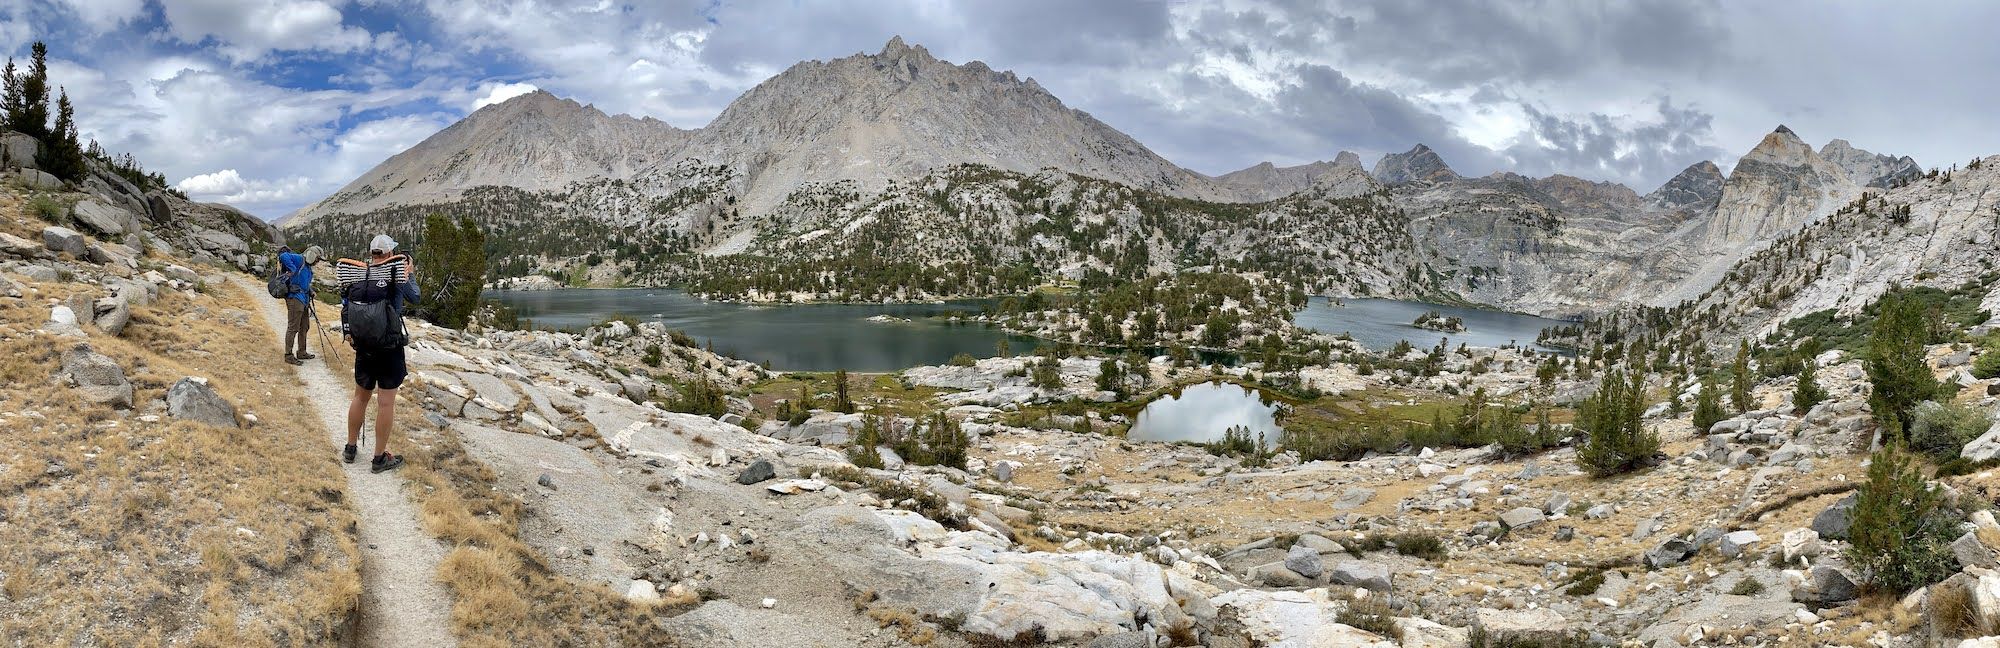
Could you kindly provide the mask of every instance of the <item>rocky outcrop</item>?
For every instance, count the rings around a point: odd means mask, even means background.
[[[1414,148],[1404,153],[1387,155],[1377,162],[1371,173],[1374,178],[1386,185],[1398,185],[1416,182],[1442,182],[1459,179],[1459,175],[1454,171],[1430,148],[1418,143]]]
[[[1648,203],[1659,208],[1686,211],[1705,214],[1714,208],[1721,197],[1725,178],[1718,167],[1711,161],[1703,160],[1688,167],[1646,197]]]

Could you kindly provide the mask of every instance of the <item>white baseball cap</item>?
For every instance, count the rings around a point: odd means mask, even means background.
[[[398,244],[395,240],[385,234],[380,234],[373,238],[369,246],[370,251],[380,251],[385,253],[394,251]]]

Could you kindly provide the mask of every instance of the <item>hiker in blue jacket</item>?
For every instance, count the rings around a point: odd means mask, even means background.
[[[318,357],[308,352],[307,342],[310,325],[310,314],[307,309],[311,309],[313,272],[311,266],[304,257],[287,247],[281,247],[278,259],[282,273],[289,274],[289,291],[286,297],[287,329],[283,342],[285,347],[285,362],[296,365]]]

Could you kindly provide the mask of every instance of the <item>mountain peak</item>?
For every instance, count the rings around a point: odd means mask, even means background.
[[[938,60],[929,53],[927,49],[921,45],[909,45],[898,34],[890,39],[875,57],[891,60],[911,59],[921,63],[934,62]]]
[[[1334,160],[1334,165],[1351,167],[1359,169],[1364,167],[1359,155],[1351,151],[1343,150],[1338,152]]]
[[[1859,185],[1882,188],[1892,186],[1904,180],[1921,175],[1924,171],[1915,160],[1907,156],[1900,157],[1875,153],[1854,147],[1845,139],[1833,139],[1820,149],[1819,155],[1843,170],[1853,182]]]
[[[1800,166],[1809,164],[1812,158],[1817,157],[1812,148],[1807,144],[1792,130],[1781,124],[1773,131],[1765,136],[1743,159],[1747,161],[1762,162],[1787,166]]]
[[[1415,182],[1442,182],[1461,178],[1426,144],[1419,143],[1406,153],[1385,155],[1377,164],[1371,174],[1379,181],[1391,185]]]
[[[1721,196],[1725,179],[1719,168],[1712,161],[1703,160],[1689,166],[1646,197],[1651,204],[1666,208],[1694,208],[1698,211],[1704,211],[1714,205]]]

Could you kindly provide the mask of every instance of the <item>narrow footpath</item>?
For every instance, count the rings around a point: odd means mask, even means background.
[[[365,446],[355,464],[342,464],[348,479],[347,497],[359,519],[359,539],[363,555],[361,570],[363,589],[359,645],[371,648],[449,648],[458,644],[450,629],[451,597],[437,578],[437,569],[446,549],[421,527],[419,509],[404,492],[405,482],[398,470],[375,475],[369,471],[366,455],[373,448]],[[315,409],[329,443],[326,461],[339,461],[339,452],[345,441],[346,409],[354,390],[353,380],[327,369],[328,349],[322,349],[318,332],[311,334],[308,347],[320,357],[294,369]],[[253,298],[276,339],[282,338],[286,327],[285,307],[280,300],[268,298],[264,287],[239,276],[232,280]],[[332,350],[351,360],[351,350],[343,347]],[[283,353],[278,345],[255,352]],[[392,443],[390,452],[401,453]],[[339,340],[329,337],[331,344],[340,344]]]

